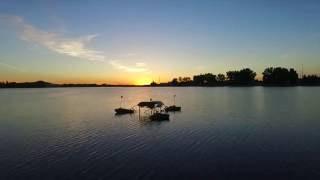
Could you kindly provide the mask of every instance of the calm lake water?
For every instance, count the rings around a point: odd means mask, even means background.
[[[188,178],[201,179],[213,177],[223,179],[238,177],[255,177],[261,179],[269,179],[273,177],[281,177],[285,179],[320,179],[320,87],[220,87],[214,88],[186,87],[174,88],[165,88],[65,88],[31,89],[0,89],[0,179],[70,179],[74,178],[89,179],[149,179]],[[131,107],[143,100],[161,100],[170,106],[176,93],[176,103],[182,106],[182,113],[170,113],[170,121],[162,122],[152,122],[138,118],[138,114],[132,115],[114,116],[114,108],[119,107],[121,94],[125,97],[124,106]]]

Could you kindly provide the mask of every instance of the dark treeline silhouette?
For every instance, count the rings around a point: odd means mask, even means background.
[[[53,87],[57,87],[58,85],[50,83],[43,81],[38,81],[34,82],[24,82],[20,83],[12,82],[0,82],[0,88],[42,88]]]
[[[308,85],[320,85],[320,76],[314,75],[303,76],[300,80],[298,74],[295,69],[291,68],[289,69],[281,67],[267,67],[262,74],[263,76],[262,81],[257,80],[255,79],[257,74],[252,69],[246,68],[239,70],[234,70],[226,72],[226,74],[220,74],[216,75],[211,73],[200,74],[198,75],[194,75],[192,80],[190,77],[183,77],[175,78],[171,81],[167,83],[162,83],[158,84],[153,82],[149,85],[154,86],[285,86]]]
[[[294,86],[298,85],[305,86],[320,86],[320,76],[316,75],[305,75],[299,79],[298,74],[295,69],[291,68],[289,69],[281,67],[267,67],[263,72],[262,82],[255,79],[257,74],[252,69],[246,68],[239,70],[235,70],[226,72],[226,74],[220,74],[216,75],[211,73],[206,73],[192,76],[194,78],[188,77],[183,77],[173,78],[173,80],[167,83],[162,83],[158,84],[155,82],[153,82],[149,85],[143,85],[146,86]],[[17,82],[9,82],[0,82],[0,88],[37,88],[60,87],[140,87],[142,86],[130,85],[124,85],[94,84],[55,84],[43,81],[29,82],[15,83]]]
[[[239,71],[235,70],[236,71],[230,71],[226,72],[226,75],[222,74],[214,75],[216,74],[209,73],[194,75],[192,80],[190,77],[183,77],[175,78],[171,81],[167,83],[155,84],[154,81],[151,85],[161,85],[182,86],[215,86],[236,85],[257,85],[255,78],[256,77],[256,73],[250,69],[246,68]]]
[[[298,80],[298,73],[293,69],[292,68],[289,70],[285,68],[279,67],[275,67],[277,68],[269,67],[271,68],[266,68],[262,74],[263,74],[263,83],[267,85],[293,85],[297,84]]]
[[[227,74],[227,78],[230,84],[250,85],[251,85],[255,82],[256,72],[255,72],[248,68],[246,68],[239,71],[229,71],[225,74]]]
[[[301,78],[301,82],[305,85],[320,85],[320,76],[314,75],[304,75],[302,79]]]
[[[175,78],[170,82],[167,84],[174,86],[179,86],[177,85],[184,86],[188,86],[192,85],[192,81],[193,82],[190,77],[178,77],[180,78]]]
[[[29,82],[24,82],[20,83],[14,82],[9,82],[5,81],[7,82],[0,82],[0,88],[45,88],[64,87],[132,87],[135,85],[118,85],[100,84],[56,84],[43,81]]]
[[[201,86],[206,85],[213,85],[217,84],[218,80],[217,82],[217,76],[211,73],[205,73],[207,74],[202,74],[193,76],[193,83],[195,85]],[[192,81],[190,82],[191,84],[192,82]]]

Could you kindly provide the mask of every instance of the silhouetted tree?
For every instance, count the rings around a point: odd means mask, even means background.
[[[263,82],[266,83],[271,83],[273,82],[275,78],[273,77],[274,75],[274,68],[272,67],[268,67],[270,68],[266,68],[262,74],[263,74]]]
[[[292,68],[290,68],[289,73],[289,80],[291,84],[296,84],[298,79],[300,79],[298,77],[298,73]]]
[[[224,74],[218,74],[217,77],[217,81],[222,82],[223,82],[227,79],[226,78]]]
[[[192,85],[192,81],[190,77],[177,77],[179,78],[175,78],[170,82],[168,83],[175,86],[179,85],[182,86]]]
[[[227,79],[231,82],[229,83],[240,84],[249,84],[253,82],[254,82],[256,74],[255,72],[248,68],[246,68],[239,71],[229,71],[225,74],[227,74]]]
[[[154,81],[153,80],[150,84],[150,86],[157,86],[158,84]]]
[[[217,83],[216,76],[216,75],[211,74],[213,73],[207,73],[205,74],[195,75],[193,78],[193,83],[196,85],[215,85]]]
[[[263,74],[263,80],[264,84],[278,84],[285,85],[292,84],[296,84],[298,79],[298,75],[296,71],[295,70],[291,68],[290,71],[288,69],[281,67],[272,68],[274,67],[268,67],[270,68],[266,68],[262,74]]]
[[[227,79],[232,82],[237,80],[237,76],[239,73],[239,71],[228,71],[227,73],[226,71],[227,77]]]
[[[191,81],[191,78],[189,77],[179,77],[178,80],[179,83],[187,83]]]
[[[249,68],[245,68],[245,69],[240,70],[239,77],[240,75],[240,81],[243,82],[253,82],[256,76],[256,73],[250,69]]]
[[[174,79],[170,82],[168,83],[174,86],[178,85],[178,79],[176,78],[172,78]]]
[[[191,82],[192,81],[190,77],[183,77],[182,82]]]

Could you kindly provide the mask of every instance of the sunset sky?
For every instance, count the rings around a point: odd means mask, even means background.
[[[61,1],[53,0],[31,1],[0,0],[0,81],[29,81],[42,80],[59,83],[92,83],[133,84],[147,84],[153,80],[166,82],[177,76],[190,76],[200,73],[211,72],[215,74],[248,67],[256,71],[259,76],[265,67],[274,66],[294,67],[300,72],[303,63],[305,73],[320,74],[320,0],[312,0],[209,0],[126,0],[84,1],[79,0]]]

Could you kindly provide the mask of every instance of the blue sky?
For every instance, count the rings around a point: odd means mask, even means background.
[[[190,76],[202,72],[223,73],[227,71],[247,67],[254,69],[259,75],[265,67],[274,66],[294,67],[299,71],[302,63],[306,73],[320,73],[320,1],[274,0],[232,0],[228,1],[218,0],[185,0],[181,1],[167,0],[141,1],[137,0],[97,1],[26,1],[2,0],[0,4],[0,38],[2,42],[0,46],[0,80],[25,81],[41,79],[56,82],[84,82],[129,83],[142,84],[159,77],[165,82],[176,76]]]

